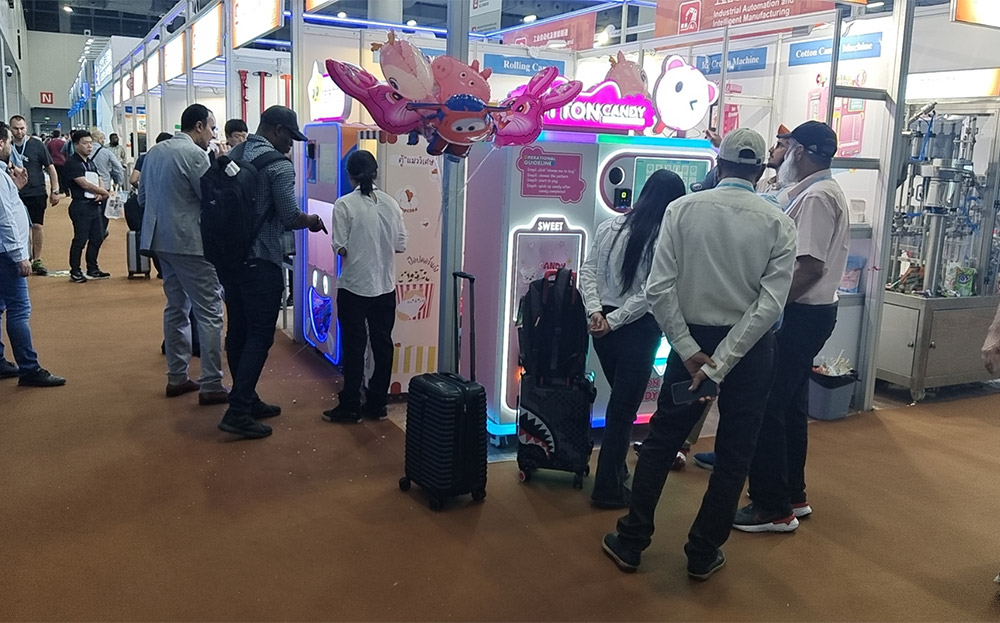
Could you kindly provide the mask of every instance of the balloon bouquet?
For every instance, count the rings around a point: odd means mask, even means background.
[[[544,68],[529,81],[528,85],[498,105],[490,105],[491,91],[487,81],[492,72],[489,68],[481,69],[477,60],[468,65],[448,56],[440,56],[431,61],[417,48],[390,31],[387,43],[373,45],[380,53],[380,63],[386,82],[380,82],[370,73],[356,66],[333,60],[325,61],[329,76],[344,92],[362,103],[380,128],[392,135],[409,135],[409,144],[416,144],[422,135],[428,143],[427,152],[432,155],[444,155],[456,159],[466,157],[474,143],[492,141],[496,147],[529,144],[537,138],[543,128],[543,116],[546,111],[566,105],[582,91],[582,82],[572,81],[552,86],[558,74],[556,67]]]

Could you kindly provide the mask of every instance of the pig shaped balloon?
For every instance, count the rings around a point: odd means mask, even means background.
[[[680,131],[692,129],[702,121],[712,105],[718,99],[718,86],[706,79],[704,75],[679,56],[671,56],[664,60],[663,70],[654,87],[653,100],[659,121],[652,131],[657,134],[661,133],[667,128]]]
[[[543,128],[543,114],[549,110],[560,108],[573,100],[582,90],[583,84],[578,81],[571,81],[549,88],[558,75],[558,70],[554,67],[547,67],[535,75],[524,88],[513,92],[511,97],[504,101],[500,106],[506,110],[493,114],[497,127],[494,144],[497,148],[512,145],[524,145],[533,142],[539,135]]]
[[[405,98],[414,101],[426,100],[431,96],[434,86],[430,63],[420,50],[406,41],[396,38],[394,31],[389,32],[387,44],[372,44],[372,50],[380,52],[379,61],[385,80]]]
[[[488,68],[480,71],[478,59],[469,66],[449,56],[440,56],[431,63],[437,101],[443,104],[453,95],[464,94],[476,97],[484,102],[489,102],[491,94],[490,86],[487,81],[493,71]]]
[[[377,125],[390,134],[407,134],[422,128],[424,120],[422,114],[406,107],[411,102],[391,86],[380,82],[372,75],[359,67],[333,60],[327,59],[326,66],[329,76],[345,93],[359,101],[368,111]]]
[[[649,100],[647,73],[635,62],[627,60],[623,52],[619,51],[616,57],[609,57],[611,67],[604,80],[614,82],[618,85],[620,93],[624,96],[641,95]]]

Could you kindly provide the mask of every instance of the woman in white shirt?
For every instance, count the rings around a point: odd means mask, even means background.
[[[685,194],[684,181],[672,171],[660,170],[649,177],[631,212],[606,221],[598,227],[593,246],[580,272],[580,284],[590,321],[590,329],[602,369],[612,388],[606,413],[606,421],[592,498],[598,508],[629,508],[631,491],[624,485],[628,475],[625,463],[633,423],[644,396],[662,334],[646,303],[645,287],[662,219],[668,204]]]
[[[394,254],[406,251],[407,235],[401,209],[395,199],[373,186],[378,173],[377,161],[370,152],[359,150],[348,156],[346,167],[354,191],[338,199],[334,206],[333,249],[342,259],[342,268],[338,283],[337,310],[342,338],[344,387],[340,393],[338,407],[323,412],[323,420],[335,423],[360,423],[363,416],[378,420],[385,420],[393,354],[392,332],[396,310]],[[366,393],[366,402],[362,405],[361,390],[364,378],[364,356],[370,339],[374,362],[374,371]]]

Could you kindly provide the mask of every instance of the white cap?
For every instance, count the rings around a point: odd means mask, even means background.
[[[739,164],[762,165],[766,162],[768,148],[765,140],[758,132],[748,128],[738,128],[728,133],[723,139],[718,154],[720,159]]]

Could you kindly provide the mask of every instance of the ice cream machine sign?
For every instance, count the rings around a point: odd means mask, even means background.
[[[623,96],[618,85],[613,82],[603,82],[583,92],[575,99],[564,107],[546,112],[545,123],[546,128],[579,130],[586,129],[605,131],[611,130],[626,131],[632,130],[640,132],[649,127],[653,126],[656,113],[651,102],[641,94]]]

